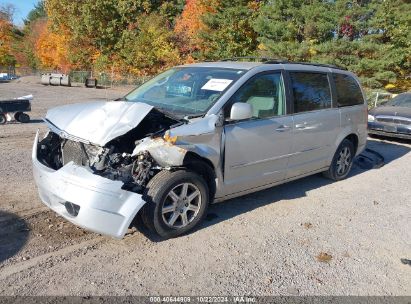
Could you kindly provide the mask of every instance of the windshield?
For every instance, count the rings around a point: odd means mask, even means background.
[[[407,107],[411,107],[411,93],[405,93],[397,96],[384,104],[386,106],[392,106]]]
[[[205,114],[208,110],[229,87],[245,73],[245,70],[219,68],[215,67],[179,67],[167,71],[157,76],[144,84],[125,96],[125,101],[136,102],[143,102],[178,116],[195,116]]]

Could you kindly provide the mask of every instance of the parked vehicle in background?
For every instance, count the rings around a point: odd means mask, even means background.
[[[401,138],[411,139],[411,92],[409,92],[400,94],[377,107],[370,110],[368,116],[368,133],[371,135],[377,135]]]
[[[399,94],[395,94],[386,92],[375,92],[375,97],[370,99],[368,105],[369,103],[369,107],[376,107],[388,101],[398,95]]]
[[[367,136],[367,106],[357,78],[354,74],[333,66],[267,60],[262,62],[221,61],[178,66],[159,75],[136,89],[118,101],[68,105],[49,110],[45,120],[51,130],[41,139],[36,135],[32,154],[34,175],[42,201],[52,209],[73,223],[93,231],[119,238],[123,237],[127,229],[138,213],[149,228],[164,238],[175,237],[190,230],[198,224],[205,215],[209,204],[250,193],[320,172],[335,181],[346,178],[352,166],[354,157],[364,149]]]
[[[33,98],[32,94],[27,96],[23,96],[15,99],[7,100],[0,100],[0,125],[4,124],[13,120],[23,123],[28,123],[30,120],[30,116],[24,112],[31,112],[31,101]]]
[[[0,73],[0,81],[8,81],[13,80],[18,78],[16,77],[18,76],[7,73]]]

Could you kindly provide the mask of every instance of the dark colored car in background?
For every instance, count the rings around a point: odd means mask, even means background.
[[[401,138],[407,139],[411,139],[411,92],[407,92],[398,95],[394,98],[383,104],[370,110],[368,117],[368,133],[371,135],[377,135]]]

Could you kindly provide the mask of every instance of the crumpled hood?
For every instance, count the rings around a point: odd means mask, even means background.
[[[138,126],[139,124],[153,108],[153,107],[144,103],[135,102],[110,101],[112,102],[98,102],[78,104],[74,104],[57,107],[49,110],[46,115],[46,119],[59,129],[70,135],[98,145],[103,146],[113,139],[124,134]]]

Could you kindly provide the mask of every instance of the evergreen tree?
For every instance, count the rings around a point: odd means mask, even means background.
[[[385,1],[381,0],[379,1],[374,1],[373,6],[375,13],[370,22],[371,30],[370,40],[379,46],[376,58],[377,64],[380,68],[376,72],[373,78],[375,86],[385,85],[389,82],[398,82],[399,88],[406,89],[411,87],[411,0],[397,0]]]
[[[258,34],[259,48],[268,54],[278,58],[296,61],[305,61],[310,59],[316,52],[315,46],[333,38],[336,30],[334,3],[329,1],[313,0],[280,0],[276,1],[267,1],[261,8],[259,15],[254,23],[254,29]]]
[[[410,72],[411,14],[411,1],[405,0],[386,1],[382,0],[301,0],[279,0],[277,1],[267,1],[262,7],[259,15],[254,24],[254,29],[258,33],[259,47],[265,55],[282,58],[294,61],[310,61],[334,64],[344,67],[358,74],[366,85],[370,87],[381,87],[396,81],[405,81]]]
[[[26,26],[35,21],[39,19],[43,19],[47,17],[44,5],[44,1],[39,1],[29,13],[25,19],[24,18],[24,22],[25,26]]]
[[[205,26],[199,33],[201,52],[202,57],[209,59],[219,59],[231,57],[252,55],[255,52],[257,43],[257,34],[254,30],[251,23],[255,16],[259,6],[258,1],[236,0],[231,1],[222,1],[218,2],[214,1],[214,11],[205,13],[202,19]]]

